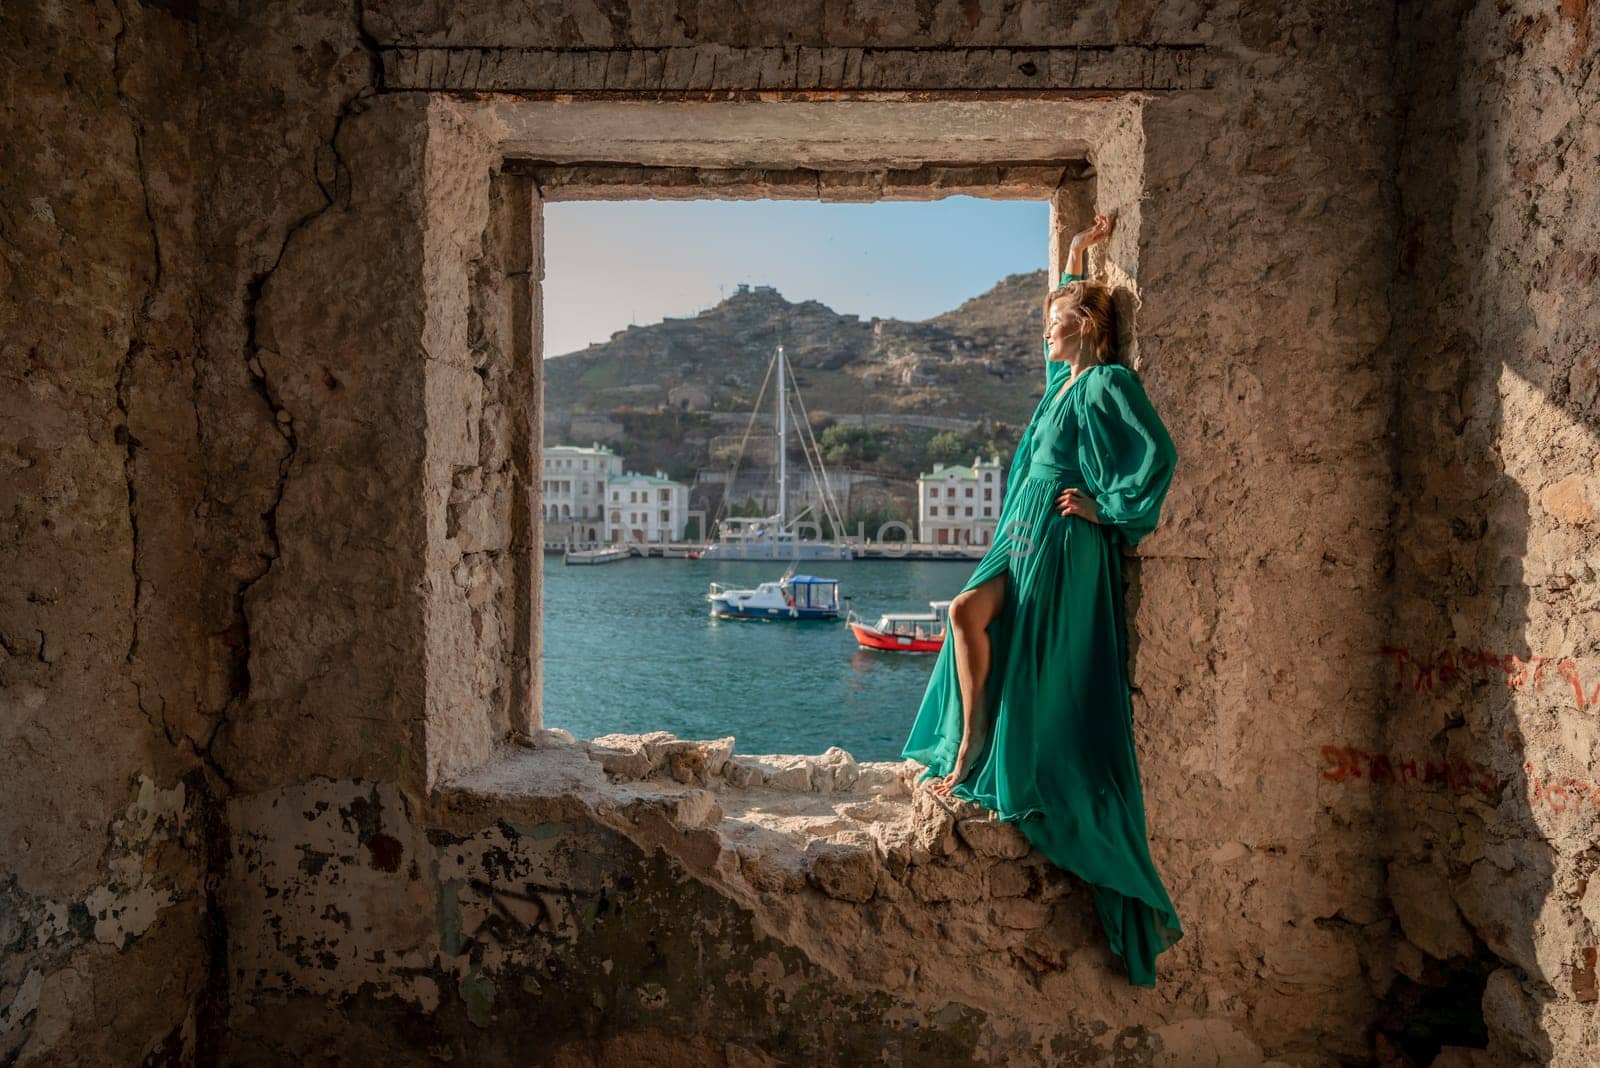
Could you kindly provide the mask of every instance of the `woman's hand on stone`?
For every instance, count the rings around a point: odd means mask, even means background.
[[[1094,223],[1091,227],[1075,235],[1072,239],[1072,246],[1080,249],[1089,247],[1107,240],[1115,228],[1115,214],[1096,213]]]
[[[1097,505],[1092,497],[1077,487],[1067,487],[1056,497],[1056,504],[1060,515],[1077,515],[1097,524],[1101,522]]]

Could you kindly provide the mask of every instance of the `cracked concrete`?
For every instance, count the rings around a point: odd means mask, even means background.
[[[674,1013],[728,1020],[744,1046],[846,1064],[885,1044],[915,1060],[921,1033],[959,1026],[964,1044],[941,1055],[950,1063],[1057,1063],[1047,1048],[1098,1061],[1129,1045],[1152,1050],[1188,1038],[1193,1022],[1109,1030],[1096,1022],[1129,995],[1103,978],[1114,962],[1096,937],[1092,903],[1064,875],[1030,852],[1020,833],[963,802],[946,803],[913,782],[913,764],[858,764],[839,749],[819,757],[734,755],[730,739],[697,743],[662,733],[580,741],[550,730],[441,790],[429,812],[416,811],[389,788],[353,782],[305,784],[237,803],[230,822],[247,828],[230,877],[229,913],[255,918],[235,928],[228,955],[239,999],[229,1028],[238,1048],[283,1051],[274,1004],[356,997],[390,1015],[407,1004],[441,1022],[460,1015],[467,1030],[440,1022],[427,1041],[475,1060],[551,1055],[572,1041],[564,1034],[531,1034],[519,1022],[543,1010],[546,984],[558,981],[576,1012],[588,1005],[629,1016],[637,1029],[666,1028]],[[709,938],[660,975],[646,965],[659,941]],[[1226,1049],[1260,1051],[1259,1040],[1214,1021],[1208,1035]],[[825,1030],[787,1028],[785,1017],[797,1001],[812,1005]],[[352,1037],[328,1030],[313,1041],[352,1051]],[[696,981],[670,974],[698,958]]]
[[[0,1061],[23,1063],[284,1061],[318,1049],[352,1059],[684,1063],[1587,1063],[1600,919],[1592,715],[1600,689],[1597,308],[1597,14],[1586,2],[1335,9],[1033,3],[674,8],[646,0],[596,11],[312,0],[286,9],[99,1],[0,7],[9,135],[0,141],[0,735],[15,803],[0,809]],[[1102,269],[1127,290],[1128,346],[1188,461],[1130,575],[1137,721],[1153,838],[1188,930],[1153,993],[1118,986],[1083,898],[1001,827],[906,789],[906,770],[649,737],[506,747],[538,728],[537,431],[538,189],[503,158],[590,163],[606,145],[609,191],[648,195],[667,167],[811,177],[810,195],[910,194],[895,169],[987,166],[1014,193],[1052,162],[1091,163],[1095,205],[1124,213]],[[597,195],[571,170],[553,196]]]
[[[379,70],[374,54],[368,82],[358,82],[336,113],[328,139],[317,147],[312,176],[324,202],[308,210],[288,224],[270,264],[255,273],[246,281],[243,314],[244,341],[243,356],[249,378],[269,414],[268,424],[280,437],[274,490],[259,518],[267,545],[257,568],[239,582],[233,596],[239,646],[236,653],[238,667],[233,682],[235,704],[250,701],[251,622],[249,608],[251,592],[269,573],[281,554],[278,519],[287,484],[294,470],[299,445],[294,416],[272,384],[268,371],[276,353],[263,347],[259,335],[261,309],[267,290],[296,237],[330,210],[349,210],[349,169],[341,153],[338,139],[347,119],[356,114],[376,87]],[[355,24],[359,30],[361,10],[359,0],[354,5]],[[331,161],[331,173],[324,176],[324,161]],[[365,37],[357,32],[357,40],[365,48]]]
[[[205,852],[192,823],[206,790],[195,788],[196,761],[180,739],[191,724],[204,674],[195,560],[198,447],[186,387],[195,330],[194,248],[183,233],[192,205],[194,49],[187,29],[169,14],[106,2],[64,9],[8,8],[0,17],[9,121],[0,165],[6,186],[0,217],[0,378],[3,382],[0,566],[0,752],[7,754],[7,803],[0,814],[0,1059],[8,1063],[100,1062],[193,1050],[196,998],[206,976],[201,941]]]

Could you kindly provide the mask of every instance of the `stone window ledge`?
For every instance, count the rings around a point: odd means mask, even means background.
[[[1018,829],[974,803],[941,798],[916,780],[923,767],[915,762],[858,762],[837,746],[820,755],[735,755],[733,738],[688,741],[663,732],[579,740],[564,730],[541,730],[523,746],[505,748],[489,764],[442,787],[440,816],[447,824],[480,825],[487,819],[544,820],[591,818],[623,833],[646,849],[660,846],[692,872],[748,900],[796,895],[859,904],[873,901],[924,912],[930,906],[963,906],[969,936],[987,944],[1049,924],[1053,902],[1065,894],[1068,878],[1036,853]]]

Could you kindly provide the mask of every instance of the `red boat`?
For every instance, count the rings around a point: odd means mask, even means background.
[[[947,630],[950,601],[929,601],[932,611],[925,613],[889,613],[881,615],[875,625],[869,625],[852,611],[848,613],[846,621],[861,648],[885,651],[910,652],[939,652]]]

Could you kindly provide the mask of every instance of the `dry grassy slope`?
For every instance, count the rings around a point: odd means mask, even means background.
[[[782,339],[811,411],[915,414],[1024,423],[1042,389],[1040,330],[1045,271],[1010,275],[990,290],[937,317],[919,322],[884,319],[863,321],[812,300],[793,304],[775,292],[739,293],[696,316],[621,330],[606,342],[546,361],[545,403],[554,412],[605,412],[622,403],[645,408],[665,402],[672,387],[698,383],[710,391],[714,411],[749,411],[775,344]]]

